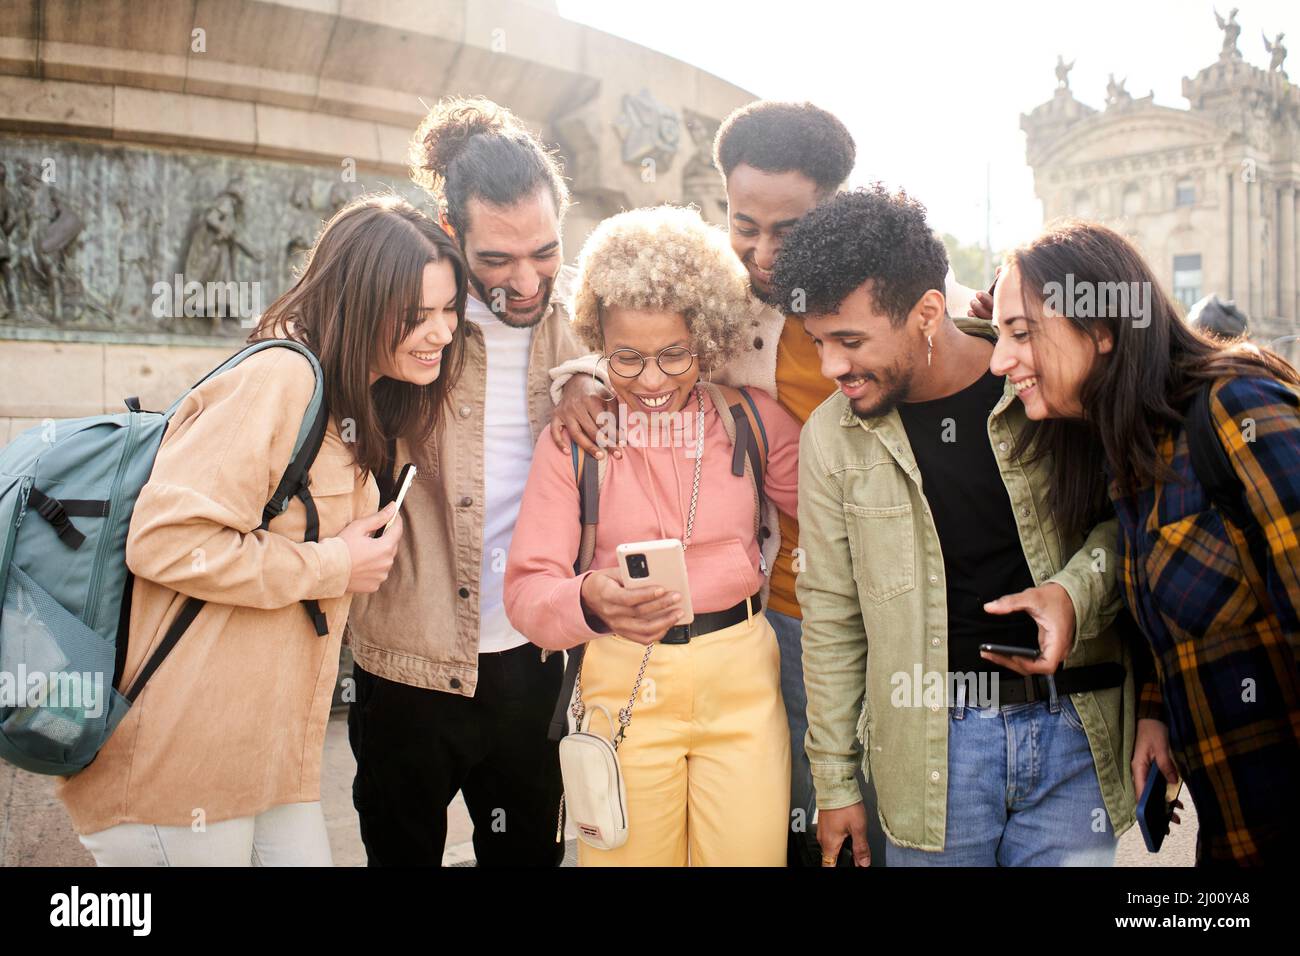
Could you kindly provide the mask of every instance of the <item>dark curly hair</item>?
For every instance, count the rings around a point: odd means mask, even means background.
[[[918,300],[929,290],[944,290],[948,264],[945,248],[926,222],[926,208],[903,191],[891,193],[878,182],[872,186],[837,195],[808,212],[786,235],[776,260],[772,282],[773,298],[786,313],[835,314],[846,297],[868,280],[873,280],[872,297],[877,308],[889,316],[894,327],[902,325]]]
[[[412,180],[438,199],[453,229],[462,239],[468,229],[467,202],[476,197],[495,206],[508,207],[544,187],[549,190],[561,220],[570,201],[558,159],[507,109],[483,97],[448,97],[435,105],[415,131],[408,151]]]
[[[847,179],[854,165],[856,153],[854,140],[842,122],[830,113],[810,103],[756,101],[732,112],[721,124],[714,142],[714,164],[726,179],[737,165],[744,164],[769,173],[797,171],[815,182],[822,193],[835,190]]]

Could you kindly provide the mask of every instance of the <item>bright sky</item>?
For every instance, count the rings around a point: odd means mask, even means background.
[[[984,241],[986,166],[991,180],[993,248],[1002,249],[1033,237],[1041,223],[1041,206],[1035,196],[1018,117],[1052,96],[1057,53],[1076,64],[1069,81],[1076,97],[1093,108],[1103,107],[1108,74],[1113,71],[1135,98],[1154,91],[1156,104],[1185,108],[1180,81],[1216,61],[1221,42],[1211,3],[1192,0],[1088,0],[1029,2],[1025,0],[853,2],[825,0],[557,0],[561,15],[682,59],[764,98],[813,101],[844,119],[858,146],[854,186],[877,179],[905,187],[928,206],[932,225],[967,242]],[[1284,44],[1292,50],[1285,67],[1295,82],[1300,78],[1300,3],[1295,0],[1240,0],[1238,48],[1250,64],[1268,67],[1261,31],[1287,33]],[[1218,11],[1226,17],[1231,5],[1221,0]]]

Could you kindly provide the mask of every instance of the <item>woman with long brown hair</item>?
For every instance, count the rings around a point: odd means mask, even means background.
[[[1300,782],[1300,695],[1296,651],[1300,620],[1300,374],[1277,355],[1244,343],[1228,344],[1203,336],[1185,323],[1136,248],[1122,236],[1096,223],[1069,221],[1056,226],[1010,256],[994,291],[993,318],[1000,334],[990,368],[1008,378],[1036,427],[1027,441],[1051,462],[1053,507],[1066,531],[1089,526],[1113,507],[1119,530],[1120,578],[1130,612],[1148,641],[1157,673],[1144,685],[1132,771],[1139,794],[1154,761],[1170,781],[1185,778],[1199,814],[1197,862],[1239,864],[1291,860],[1300,831],[1293,805]]]
[[[438,226],[398,197],[362,197],[339,211],[323,229],[296,284],[269,307],[251,339],[290,338],[309,349],[321,366],[329,425],[308,475],[308,493],[266,524],[263,511],[287,466],[317,382],[310,361],[290,348],[265,348],[194,388],[176,409],[132,516],[126,562],[135,575],[126,660],[119,684],[132,684],[191,598],[205,603],[92,764],[63,783],[60,792],[83,842],[101,865],[329,865],[331,856],[319,799],[322,750],[342,635],[352,594],[376,591],[388,575],[402,528],[393,505],[377,513],[376,477],[388,471],[388,443],[404,437],[420,448],[454,379],[460,353],[467,274],[459,252]],[[302,613],[299,602],[315,602],[325,620]]]

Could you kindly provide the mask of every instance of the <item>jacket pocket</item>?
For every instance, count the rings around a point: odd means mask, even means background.
[[[915,588],[915,549],[911,503],[882,507],[865,507],[845,502],[843,506],[856,579],[860,589],[874,605],[878,605]]]

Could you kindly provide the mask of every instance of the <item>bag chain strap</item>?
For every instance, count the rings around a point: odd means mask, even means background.
[[[694,389],[698,403],[696,452],[692,488],[682,549],[689,547],[692,536],[697,508],[702,471],[702,462],[704,446],[704,409],[702,392],[698,384]],[[641,686],[651,653],[656,644],[652,643],[646,647],[627,706],[619,709],[618,716],[619,727],[612,742],[616,751],[619,747],[631,722],[632,709]],[[571,711],[579,727],[585,714],[585,704],[582,697],[581,669],[575,680],[575,699]]]

